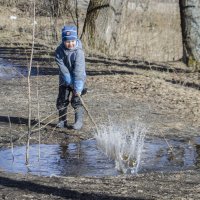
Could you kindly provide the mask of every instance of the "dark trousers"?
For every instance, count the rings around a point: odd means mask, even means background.
[[[64,120],[62,121],[66,121],[67,107],[69,105],[70,99],[70,95],[72,92],[71,103],[72,107],[76,110],[80,107],[82,107],[82,104],[79,97],[74,95],[73,90],[69,87],[62,85],[60,85],[59,88],[59,93],[57,98],[57,102],[56,106],[59,111],[59,121]]]

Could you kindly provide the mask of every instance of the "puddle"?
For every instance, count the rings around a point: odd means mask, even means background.
[[[28,68],[26,66],[22,66],[18,65],[12,63],[7,60],[0,58],[0,79],[5,80],[9,80],[13,78],[18,78],[27,77],[28,73]],[[40,67],[39,71],[39,75],[53,75],[58,74],[58,70],[53,68]],[[36,67],[32,67],[31,70],[31,76],[37,76],[37,69]]]
[[[158,138],[150,139],[145,141],[144,150],[141,161],[140,166],[140,168],[142,172],[147,171],[176,171],[180,170],[191,169],[200,168],[200,137],[192,137],[194,138],[186,139],[167,139],[167,143],[163,138]],[[169,146],[173,147],[172,148],[172,152],[171,153],[171,149]]]
[[[117,170],[115,169],[115,165],[114,161],[108,159],[101,151],[97,149],[96,142],[95,140],[86,140],[78,144],[72,143],[67,146],[51,145],[46,145],[44,144],[40,145],[40,149],[41,155],[39,163],[38,160],[38,145],[30,145],[30,166],[27,167],[25,164],[25,146],[19,147],[14,147],[14,162],[12,159],[11,149],[7,149],[0,152],[0,168],[6,171],[17,173],[21,173],[25,174],[28,173],[36,175],[51,176],[51,175],[70,176],[114,176],[118,174]]]
[[[20,78],[26,76],[27,76],[28,72],[27,67],[24,67],[16,66],[12,63],[4,59],[0,58],[0,79],[7,80],[9,80],[13,78]],[[36,72],[32,73],[35,74],[35,73]]]
[[[17,77],[18,75],[18,73],[15,68],[12,67],[11,63],[10,63],[5,60],[1,58],[0,59],[0,79],[10,79],[14,77]]]
[[[67,146],[49,145],[42,144],[40,147],[41,155],[40,161],[38,163],[38,145],[32,145],[30,149],[30,166],[25,166],[25,146],[14,148],[14,162],[12,159],[11,149],[0,150],[0,168],[8,172],[21,173],[25,174],[28,173],[36,175],[49,176],[53,175],[68,176],[115,176],[119,174],[115,167],[115,162],[107,158],[105,154],[101,152],[98,148],[95,140],[86,140],[78,144],[72,143]],[[163,139],[158,138],[150,139],[146,139],[141,157],[140,165],[138,173],[141,173],[149,171],[162,171],[164,172],[200,168],[200,137],[196,137],[189,140],[179,139],[167,139],[168,143],[173,147],[173,153],[170,152],[170,148]]]

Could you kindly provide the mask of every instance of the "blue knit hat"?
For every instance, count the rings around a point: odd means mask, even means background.
[[[75,26],[64,26],[62,29],[62,41],[71,40],[77,40],[77,27]]]

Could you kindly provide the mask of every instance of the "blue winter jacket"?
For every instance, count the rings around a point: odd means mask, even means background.
[[[73,49],[67,49],[62,42],[57,48],[55,54],[55,59],[57,64],[59,68],[59,84],[68,86],[69,85],[73,85],[75,91],[81,93],[84,87],[84,84],[86,79],[85,62],[85,58],[84,53],[82,47],[81,41],[77,39],[76,47]]]

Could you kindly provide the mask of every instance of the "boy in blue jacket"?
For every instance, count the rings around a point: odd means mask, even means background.
[[[81,103],[79,96],[83,91],[86,78],[85,63],[85,58],[81,42],[78,38],[77,34],[77,30],[76,26],[64,26],[62,30],[62,42],[57,48],[55,54],[55,59],[57,64],[59,68],[59,92],[57,100],[57,108],[59,111],[59,122],[56,126],[62,128],[67,126],[67,122],[66,118],[67,110],[67,106],[69,105],[69,101],[70,93],[72,93],[71,104],[75,111],[75,122],[71,128],[78,130],[82,128],[83,123],[84,109]]]

